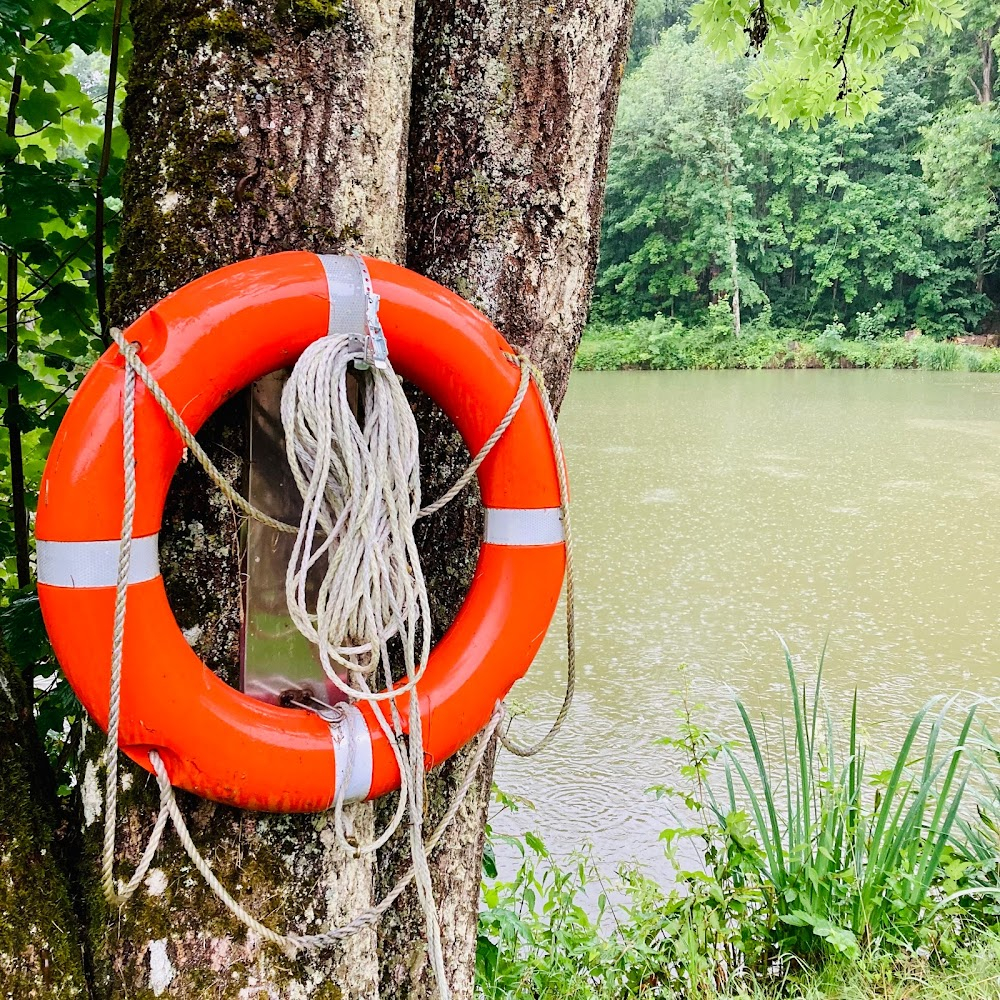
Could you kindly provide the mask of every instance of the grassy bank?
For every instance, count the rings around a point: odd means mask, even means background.
[[[484,1000],[592,1000],[841,998],[845,1000],[1000,997],[1000,751],[975,708],[932,702],[914,715],[893,757],[869,763],[856,700],[844,724],[836,724],[822,703],[821,672],[807,689],[787,658],[788,717],[773,729],[753,720],[741,702],[735,703],[742,734],[738,742],[719,739],[700,727],[683,690],[676,734],[663,740],[666,773],[678,779],[649,790],[664,802],[666,826],[661,836],[673,877],[663,886],[634,868],[622,867],[610,885],[586,856],[558,863],[536,835],[508,839],[523,859],[511,878],[487,857],[477,954],[477,984]]]
[[[748,324],[739,340],[734,337],[727,312],[700,327],[685,327],[665,317],[636,320],[623,326],[590,325],[586,330],[574,365],[580,370],[602,371],[628,369],[688,370],[692,369],[867,368],[919,368],[928,370],[1000,372],[1000,350],[945,342],[921,336],[911,339],[890,333],[859,339],[845,337],[843,328],[836,324],[818,332],[773,328],[766,324]]]

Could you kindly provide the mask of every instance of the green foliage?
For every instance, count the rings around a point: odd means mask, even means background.
[[[982,105],[959,104],[944,109],[924,131],[924,142],[919,156],[934,200],[942,233],[949,239],[962,246],[966,257],[974,264],[978,287],[981,291],[985,276],[996,269],[1000,252],[997,200],[1000,192],[1000,114],[992,104]]]
[[[949,343],[938,343],[920,347],[919,356],[921,367],[936,371],[953,371],[962,369],[962,355],[957,345]]]
[[[987,349],[979,351],[966,351],[965,360],[969,371],[989,373],[1000,373],[1000,351]]]
[[[763,855],[756,867],[743,872],[761,891],[760,906],[779,952],[808,962],[837,953],[853,960],[872,948],[915,951],[918,947],[952,948],[956,945],[947,921],[927,923],[934,893],[958,885],[966,870],[950,843],[971,767],[966,754],[976,709],[964,712],[956,739],[945,737],[950,708],[923,707],[914,717],[890,766],[878,774],[868,772],[866,751],[860,740],[855,696],[846,741],[838,739],[830,714],[821,706],[821,664],[811,699],[800,683],[786,649],[786,663],[793,716],[792,735],[783,734],[778,762],[767,762],[763,748],[767,744],[741,701],[736,702],[751,750],[752,764],[728,748],[725,761],[726,795],[711,796],[710,809],[722,832],[735,814],[742,825],[747,802]]]
[[[110,273],[117,228],[115,219],[126,138],[121,130],[106,131],[105,120],[114,0],[70,3],[59,0],[0,0],[0,257],[0,305],[4,342],[0,381],[4,404],[4,446],[0,450],[0,624],[7,650],[33,693],[35,720],[62,793],[69,792],[81,708],[66,680],[57,670],[44,630],[35,593],[17,588],[14,518],[20,501],[32,515],[45,456],[71,394],[101,347],[97,279]],[[12,467],[10,440],[18,436],[24,457],[19,470]],[[104,200],[105,225],[98,226],[98,189]],[[125,37],[119,51],[121,66],[127,65],[129,46]],[[25,486],[15,494],[18,472]]]
[[[574,366],[579,370],[606,371],[632,368],[666,370],[709,369],[828,368],[918,368],[935,371],[1000,372],[1000,353],[999,349],[936,341],[928,337],[876,336],[850,340],[842,323],[831,323],[819,334],[787,328],[774,328],[761,320],[748,325],[742,338],[734,338],[728,324],[728,307],[717,307],[715,324],[688,327],[662,316],[637,320],[617,327],[601,323],[586,328]]]
[[[901,61],[916,56],[930,29],[947,34],[960,27],[965,10],[960,0],[921,0],[887,5],[875,0],[824,0],[804,4],[791,0],[774,0],[766,5],[752,0],[697,0],[691,11],[692,21],[709,45],[721,54],[736,58],[752,53],[757,56],[747,92],[755,113],[785,128],[795,119],[814,127],[831,110],[846,121],[858,121],[879,105],[888,60]]]
[[[966,101],[943,109],[935,103],[950,98],[917,67],[887,71],[882,101],[859,125],[826,119],[812,131],[798,126],[781,131],[750,116],[744,90],[753,71],[747,64],[717,62],[705,45],[673,26],[625,80],[610,159],[601,262],[593,319],[618,323],[663,312],[693,326],[704,324],[709,305],[732,297],[732,249],[734,245],[744,318],[769,310],[774,325],[822,330],[830,322],[843,321],[851,333],[874,338],[915,327],[936,338],[972,330],[990,309],[997,292],[993,283],[997,155],[992,144],[996,114],[990,109],[970,109]]]
[[[649,349],[640,338],[633,336],[628,330],[617,330],[611,326],[595,324],[587,328],[587,334],[581,342],[576,359],[576,367],[583,370],[601,371],[634,368],[650,367],[652,355]]]
[[[612,998],[615,994],[606,988],[607,970],[615,961],[614,946],[600,933],[600,918],[608,900],[602,895],[599,900],[597,917],[590,917],[580,898],[596,874],[592,864],[581,856],[565,869],[553,863],[542,840],[530,832],[522,838],[506,838],[522,854],[523,860],[512,882],[497,880],[485,885],[476,949],[476,976],[483,996],[493,998],[536,997],[558,995]]]
[[[662,32],[676,24],[686,24],[691,0],[636,0],[628,56],[627,68],[631,70],[636,68],[645,56],[657,43]]]
[[[29,510],[33,508],[44,457],[70,394],[102,346],[95,289],[96,189],[101,168],[107,64],[114,0],[97,0],[83,4],[52,0],[8,0],[2,6],[0,38],[0,122],[13,126],[0,137],[0,254],[15,262],[15,282],[8,282],[8,267],[0,268],[0,306],[3,310],[6,360],[0,361],[0,390],[18,389],[19,400],[5,408],[4,424],[21,429],[25,457],[24,472]],[[10,450],[0,451],[0,588],[14,576]],[[116,238],[115,209],[119,193],[118,180],[125,149],[124,132],[114,129],[104,190],[109,210],[103,240],[112,246]],[[17,362],[5,328],[12,318],[16,329]],[[121,56],[127,64],[127,38]],[[110,257],[102,265],[110,271]]]
[[[34,694],[34,713],[37,730],[51,762],[61,794],[68,793],[75,764],[76,740],[66,738],[82,719],[83,709],[68,682],[59,670],[42,621],[37,593],[33,590],[14,594],[6,607],[0,609],[0,636],[12,663],[21,673]]]

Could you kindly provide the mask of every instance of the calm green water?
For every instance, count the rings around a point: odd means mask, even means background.
[[[1000,582],[997,571],[997,518],[1000,513],[1000,378],[955,372],[770,372],[576,373],[560,421],[572,481],[578,561],[580,684],[571,723],[551,748],[527,762],[501,755],[498,784],[533,801],[537,809],[495,821],[500,830],[537,829],[559,853],[591,841],[604,868],[638,858],[655,873],[666,870],[656,836],[670,821],[665,807],[645,793],[649,784],[678,781],[655,738],[673,729],[681,663],[706,725],[728,734],[738,732],[733,693],[771,717],[784,707],[785,670],[777,634],[786,640],[798,664],[811,673],[827,640],[826,689],[835,714],[843,714],[856,686],[871,742],[891,745],[906,713],[941,691],[1000,695]],[[563,661],[557,622],[539,659],[513,695],[539,721],[555,712],[561,695]]]

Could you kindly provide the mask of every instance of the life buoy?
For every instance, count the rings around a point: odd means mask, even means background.
[[[173,618],[158,565],[157,537],[168,487],[182,456],[182,442],[155,401],[140,384],[136,396],[137,498],[123,659],[120,748],[149,771],[148,752],[157,750],[174,785],[210,799],[249,809],[302,813],[327,809],[345,780],[344,800],[375,798],[399,786],[399,769],[371,704],[343,706],[329,723],[311,712],[259,702],[225,684],[198,659]],[[566,563],[556,462],[540,398],[533,384],[512,423],[477,473],[487,516],[474,580],[454,623],[434,649],[418,688],[427,768],[448,758],[487,723],[496,703],[527,670],[553,617]],[[39,594],[47,629],[61,667],[92,718],[106,730],[116,572],[123,497],[122,443],[123,357],[115,347],[105,353],[82,382],[57,433],[42,479],[36,523]],[[266,373],[291,365],[309,343],[327,334],[339,311],[353,308],[338,259],[295,251],[241,262],[194,281],[150,308],[125,334],[193,432],[228,397]],[[393,367],[429,395],[453,421],[473,455],[496,428],[517,390],[520,370],[505,357],[512,349],[484,317],[452,292],[399,266],[366,258]]]

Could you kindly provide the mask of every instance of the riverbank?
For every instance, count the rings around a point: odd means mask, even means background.
[[[494,958],[490,935],[497,912],[481,915],[477,952],[477,999],[482,1000],[1000,1000],[1000,932],[979,929],[949,954],[876,952],[853,962],[838,957],[775,975],[731,975],[723,966],[710,971],[700,959],[694,963],[694,976],[688,976],[681,965],[665,971],[658,964],[662,957],[658,925],[646,912],[621,909],[613,915],[614,930],[604,934],[582,918],[572,903],[567,912],[567,884],[575,880],[572,871],[554,868],[552,882],[563,886],[540,903],[552,907],[543,921],[525,913],[527,906],[522,895],[516,908],[506,911],[510,933],[523,939],[519,950],[512,946]],[[697,948],[709,929],[691,924],[677,931]],[[529,895],[533,890],[526,884],[521,891]]]
[[[938,340],[923,336],[886,335],[858,340],[844,336],[842,327],[830,326],[820,333],[749,325],[737,340],[727,322],[689,328],[663,317],[636,320],[623,326],[589,325],[585,331],[574,365],[578,370],[601,371],[636,369],[667,370],[711,369],[853,368],[918,369],[943,371],[1000,372],[1000,350]]]
[[[934,699],[913,715],[896,748],[866,748],[864,734],[881,707],[853,704],[843,724],[834,721],[822,697],[822,664],[815,678],[802,679],[787,654],[785,720],[756,721],[738,698],[733,709],[743,733],[739,740],[718,738],[702,726],[684,670],[674,699],[679,717],[675,733],[658,741],[671,758],[668,783],[649,790],[663,805],[665,826],[660,837],[673,877],[660,884],[633,865],[604,876],[586,853],[556,860],[536,834],[504,838],[521,859],[513,871],[500,872],[492,851],[487,851],[477,947],[477,986],[482,1000],[789,1000],[803,998],[838,1000],[1000,1000],[1000,747],[990,733],[987,706]],[[502,808],[518,803],[499,795]]]

